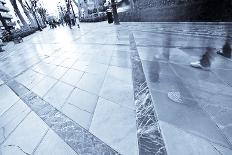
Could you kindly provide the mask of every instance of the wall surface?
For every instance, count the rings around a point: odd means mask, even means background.
[[[119,13],[120,21],[142,21],[146,22],[157,21],[232,21],[232,0],[133,0],[133,7],[129,12]]]

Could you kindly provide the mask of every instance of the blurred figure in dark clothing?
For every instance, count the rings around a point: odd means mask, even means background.
[[[199,68],[205,70],[210,70],[211,63],[213,56],[213,49],[209,47],[207,47],[205,52],[202,56],[200,60],[195,62],[191,62],[190,65],[195,68]]]
[[[203,7],[204,9],[204,13],[202,17],[203,20],[211,20],[210,17],[212,17],[212,19],[218,19],[218,21],[226,21],[230,19],[232,19],[232,11],[231,13],[232,1],[230,0],[220,0],[222,1],[216,0],[207,0]],[[207,44],[208,47],[205,52],[202,56],[200,60],[196,62],[192,62],[190,65],[193,67],[202,69],[207,70],[209,70],[212,62],[214,51],[213,53],[213,48],[209,47],[212,45]],[[226,35],[226,39],[224,45],[222,46],[222,50],[217,51],[217,55],[218,54],[227,58],[231,58],[231,50],[230,39],[232,35],[231,34],[231,30],[230,30],[232,25],[227,23],[225,23],[224,32],[225,30]]]
[[[66,25],[69,25],[70,29],[72,29],[72,25],[71,20],[70,13],[67,11],[65,14],[64,18]]]
[[[217,51],[217,54],[221,55],[227,58],[231,58],[231,51],[232,49],[231,49],[229,36],[228,35],[225,43],[223,46],[222,50]]]

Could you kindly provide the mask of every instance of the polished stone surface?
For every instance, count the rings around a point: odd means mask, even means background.
[[[26,105],[22,100],[20,100],[13,105],[6,111],[0,116],[0,126],[1,130],[0,143],[2,144],[9,136],[22,121],[27,117],[31,110]]]
[[[168,154],[174,155],[199,154],[210,154],[214,155],[223,154],[232,154],[231,127],[231,103],[232,99],[231,92],[231,69],[232,65],[231,60],[214,54],[210,71],[205,71],[189,67],[190,62],[198,60],[205,50],[205,46],[213,48],[214,53],[224,45],[227,34],[231,37],[232,28],[228,26],[232,23],[223,24],[213,23],[206,24],[188,23],[149,23],[131,24],[127,23],[134,36],[140,58],[141,58],[144,71],[153,100],[158,117],[160,121],[160,127],[166,146]]]
[[[39,128],[45,128],[43,132],[50,127],[58,135],[70,146],[71,146],[73,150],[79,154],[118,154],[118,153],[92,134],[63,113],[44,100],[38,96],[21,84],[14,80],[8,75],[1,71],[0,72],[1,78],[5,76],[4,80],[7,81],[7,85],[14,93],[18,95],[27,106],[33,111],[31,115],[33,116],[32,118],[36,117],[43,125],[36,122],[36,120],[24,123],[27,125],[19,124],[23,125],[22,129],[17,127],[16,130],[12,134],[12,138],[7,138],[5,142],[1,145],[3,154],[10,154],[16,151],[6,147],[15,147],[27,154],[31,154],[33,152],[42,140],[37,141],[38,137],[42,139],[42,135],[37,135],[41,129]],[[29,124],[32,124],[32,130],[36,130],[35,134],[33,131],[30,135],[27,135],[31,127]],[[28,138],[34,140],[32,144],[27,138]],[[11,139],[15,139],[16,143],[13,143]],[[36,129],[34,129],[37,125],[41,127]],[[27,143],[24,143],[24,139],[27,140]],[[17,131],[18,128],[19,134]],[[30,145],[27,144],[30,143]]]
[[[167,153],[162,135],[159,124],[158,119],[154,105],[152,99],[150,91],[148,87],[143,69],[141,60],[138,53],[135,41],[133,34],[130,34],[130,40],[131,60],[133,65],[132,68],[133,81],[134,93],[134,97],[136,108],[136,113],[137,121],[136,119],[137,126],[137,130],[138,130],[137,134],[139,146],[139,153],[142,154],[153,154],[166,155]]]
[[[135,111],[131,109],[125,107],[117,103],[114,103],[110,101],[100,98],[98,101],[90,129],[91,132],[98,137],[115,149],[120,151],[121,154],[129,155],[134,154],[132,155],[137,155],[138,153],[138,146],[136,134],[137,132],[136,128],[135,115]]]
[[[52,155],[65,155],[63,154],[72,155],[77,155],[77,153],[76,152],[72,150],[72,148],[68,145],[54,132],[50,129],[46,134],[41,143],[37,149],[34,154],[37,155],[43,155],[47,154]]]
[[[231,80],[232,60],[214,54],[210,72],[189,67],[189,63],[198,60],[208,46],[212,47],[214,52],[223,46],[226,36],[231,33],[230,23],[122,23],[118,26],[101,23],[81,24],[81,30],[75,27],[71,30],[67,27],[60,27],[53,30],[47,29],[24,38],[24,42],[16,45],[9,43],[4,47],[5,51],[0,53],[0,154],[85,154],[109,154],[148,155],[152,154],[185,155],[232,155],[232,130],[231,126],[232,106],[232,95]]]
[[[34,149],[41,140],[45,134],[48,128],[44,122],[33,112],[29,114],[25,119],[16,129],[7,139],[1,146],[2,154],[8,154],[6,155],[16,154],[20,154],[20,151],[22,154],[22,152],[26,154],[32,154],[34,150]],[[27,125],[30,124],[30,126]]]
[[[127,32],[123,33],[119,32],[117,27],[109,24],[105,23],[84,24],[81,29],[75,28],[71,30],[66,27],[62,27],[52,30],[48,29],[25,38],[23,43],[15,45],[9,43],[6,47],[6,52],[0,54],[1,62],[0,61],[1,79],[5,82],[10,81],[5,85],[0,85],[6,87],[3,91],[7,89],[16,96],[19,96],[28,108],[16,119],[10,110],[3,118],[7,118],[12,119],[12,126],[10,120],[3,124],[5,128],[5,136],[9,132],[14,132],[14,130],[20,122],[30,110],[34,111],[40,118],[48,126],[49,130],[44,136],[34,149],[34,154],[43,154],[50,153],[61,154],[69,153],[86,154],[138,154],[138,143],[136,135],[136,119],[134,113],[135,106],[133,100],[133,90],[131,72],[131,65],[129,53],[129,42]],[[110,119],[105,121],[107,129],[104,133],[95,126],[96,120],[104,119],[98,106],[99,98],[106,100],[115,105],[112,112],[107,114]],[[5,103],[6,107],[0,107],[5,111],[17,104],[12,100],[11,104]],[[111,127],[113,122],[115,128],[125,131],[121,133],[116,131]],[[108,111],[113,108],[109,106],[105,106],[103,110]],[[1,135],[1,141],[5,141],[6,137]],[[55,148],[55,144],[62,148]],[[95,37],[104,34],[104,37]],[[46,146],[49,142],[52,145]],[[4,129],[0,129],[1,134]],[[124,121],[124,123],[119,122]]]
[[[74,87],[73,87],[62,82],[57,82],[47,93],[44,97],[44,100],[47,101],[47,102],[52,104],[55,108],[60,109],[64,104],[73,90],[74,90]]]
[[[19,100],[19,97],[13,93],[10,89],[10,88],[5,85],[1,85],[3,86],[0,86],[0,92],[3,92],[1,93],[0,94],[1,102],[0,111],[0,115],[4,114],[4,112],[5,112],[14,104]],[[10,102],[9,100],[10,98]]]

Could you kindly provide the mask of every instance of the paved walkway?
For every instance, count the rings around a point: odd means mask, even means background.
[[[227,35],[230,31],[228,24],[220,24],[200,23],[196,24],[186,23],[123,23],[119,26],[109,25],[105,22],[102,23],[81,24],[81,29],[75,28],[71,30],[67,27],[60,27],[54,30],[46,29],[25,38],[23,43],[15,45],[9,43],[5,48],[6,52],[0,53],[0,151],[0,155],[30,154],[47,155],[97,154],[150,155],[156,154],[163,155],[167,154],[172,155],[232,155],[232,71],[232,60],[215,55],[211,71],[204,71],[189,67],[190,62],[198,59],[205,47],[221,48]]]

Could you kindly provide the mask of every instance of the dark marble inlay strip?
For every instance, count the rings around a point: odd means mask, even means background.
[[[21,84],[16,81],[6,74],[0,70],[0,79],[2,79],[15,93],[17,95],[40,117],[44,122],[64,140],[72,149],[80,155],[119,155],[119,153],[114,150],[106,144],[78,124],[69,118],[61,112],[45,101],[37,95]]]
[[[139,154],[142,155],[167,155],[167,153],[158,122],[157,116],[155,112],[154,106],[145,77],[145,75],[142,67],[142,63],[137,50],[136,45],[133,34],[130,34],[130,50],[132,65],[132,73],[133,81],[134,93],[134,97],[136,108],[137,133],[138,140],[139,146]]]

